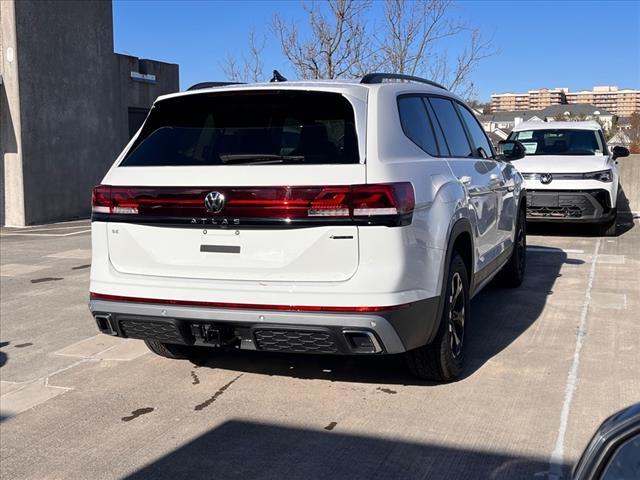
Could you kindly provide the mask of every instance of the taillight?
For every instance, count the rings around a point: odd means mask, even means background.
[[[407,182],[402,183],[384,184],[358,185],[353,186],[351,190],[352,215],[355,217],[361,217],[387,215],[400,215],[411,214],[415,205],[415,200],[413,188],[411,184]]]
[[[92,192],[92,213],[97,214],[138,214],[140,200],[135,197],[135,193],[127,188],[113,187],[105,185],[97,185]]]
[[[111,187],[106,185],[98,185],[93,188],[92,193],[92,213],[105,214],[111,213],[112,202],[111,201]]]
[[[263,225],[306,226],[329,224],[353,224],[398,226],[410,224],[415,203],[414,190],[410,182],[340,186],[268,187],[121,187],[101,185],[95,187],[92,196],[92,209],[94,220],[129,221],[177,224],[227,226],[259,226]],[[205,197],[214,191],[222,194],[224,201],[221,210],[213,212],[206,209]]]

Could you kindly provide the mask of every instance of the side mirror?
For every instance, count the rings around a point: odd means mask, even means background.
[[[630,153],[629,149],[625,147],[619,146],[614,146],[612,152],[612,156],[613,160],[614,160],[621,157],[628,157]]]
[[[499,142],[497,148],[497,156],[499,160],[510,161],[516,160],[520,159],[524,157],[526,152],[524,145],[520,142],[515,140],[503,140]]]
[[[638,461],[640,453],[640,402],[616,413],[604,421],[597,430],[591,439],[573,470],[571,478],[575,480],[614,480],[632,478],[640,478],[640,465]]]

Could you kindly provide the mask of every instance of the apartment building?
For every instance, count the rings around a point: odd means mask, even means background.
[[[549,106],[564,104],[588,104],[607,111],[620,117],[630,116],[634,112],[640,112],[640,90],[628,89],[620,89],[616,86],[595,86],[592,90],[586,91],[571,92],[566,88],[543,89],[533,90],[521,94],[515,93],[495,94],[491,96],[491,112],[497,112],[523,110],[541,110]]]
[[[568,91],[568,88],[557,88],[553,89],[547,89],[529,90],[529,108],[532,110],[540,110],[552,105],[556,105],[565,103],[565,96]]]
[[[580,91],[567,93],[566,97],[569,104],[590,104],[607,110],[619,116],[624,117],[629,116],[635,112],[640,112],[640,90],[626,89],[620,89],[616,86],[596,86],[590,91]]]
[[[568,90],[567,88],[556,88],[552,89],[542,89],[530,90],[526,93],[519,94],[515,93],[495,94],[491,96],[491,108],[492,112],[504,111],[527,110],[538,110],[546,108],[547,106],[566,103],[565,99],[565,95]]]
[[[491,112],[506,111],[525,110],[529,109],[529,98],[528,94],[523,94],[506,93],[502,94],[495,94],[491,96]]]

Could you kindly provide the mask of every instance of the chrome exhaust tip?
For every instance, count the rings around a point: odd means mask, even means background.
[[[350,349],[353,353],[360,354],[370,354],[379,353],[383,350],[381,345],[374,333],[370,331],[360,330],[344,330],[343,334]]]
[[[99,330],[103,333],[113,336],[118,336],[117,331],[113,327],[110,314],[95,314],[94,317]]]

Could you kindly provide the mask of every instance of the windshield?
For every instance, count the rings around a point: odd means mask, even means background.
[[[244,91],[191,95],[157,102],[143,127],[139,137],[120,166],[175,166],[198,165],[278,164],[312,164],[359,163],[353,108],[344,97],[336,93],[292,91]]]
[[[518,140],[524,145],[527,156],[534,155],[603,155],[604,148],[600,137],[595,130],[559,129],[549,129],[547,130],[527,130],[516,132],[512,132],[509,138],[511,140]]]

